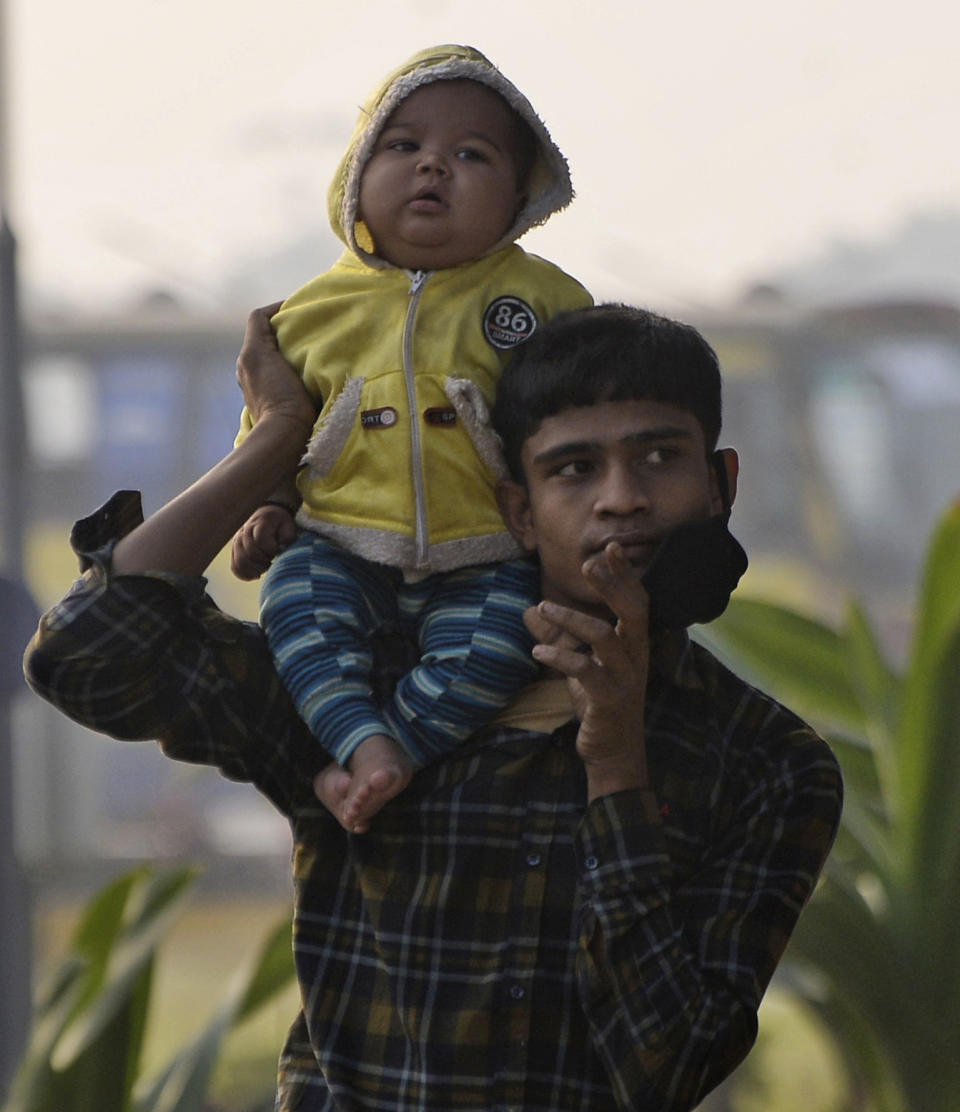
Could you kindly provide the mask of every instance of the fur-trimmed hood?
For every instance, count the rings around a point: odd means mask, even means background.
[[[482,53],[469,46],[443,45],[418,52],[402,66],[390,74],[363,106],[346,152],[338,167],[328,193],[328,213],[333,230],[357,256],[370,266],[383,267],[392,265],[371,253],[372,241],[364,225],[357,218],[360,178],[383,126],[396,107],[417,88],[441,80],[472,80],[487,86],[502,96],[530,127],[537,141],[537,151],[527,184],[527,200],[506,234],[485,253],[491,254],[520,237],[531,228],[541,224],[571,201],[574,195],[567,162],[528,100]]]

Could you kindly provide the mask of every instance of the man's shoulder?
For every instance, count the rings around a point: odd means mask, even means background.
[[[739,675],[701,643],[690,640],[691,662],[701,683],[707,711],[737,748],[767,759],[788,759],[793,763],[817,765],[821,761],[837,769],[836,758],[828,744],[818,732],[795,711]]]
[[[831,840],[839,823],[844,793],[842,772],[836,756],[827,741],[797,713],[735,672],[702,645],[690,642],[694,665],[702,683],[702,712],[715,754],[737,807],[746,806],[750,812],[798,816],[804,821],[817,820]]]

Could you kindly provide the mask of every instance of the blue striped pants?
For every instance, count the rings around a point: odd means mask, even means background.
[[[397,741],[417,767],[452,749],[500,712],[511,696],[534,678],[538,669],[530,654],[534,641],[522,623],[522,613],[539,598],[539,574],[534,562],[524,559],[472,566],[407,584],[398,570],[364,560],[307,531],[275,559],[265,579],[261,596],[261,620],[279,673],[300,714],[326,751],[343,766],[362,739],[384,733]],[[386,629],[398,629],[415,638],[421,650],[421,662],[400,680],[392,700],[378,708],[373,701],[369,676],[373,663],[370,636]]]

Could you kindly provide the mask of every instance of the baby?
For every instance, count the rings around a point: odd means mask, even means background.
[[[383,805],[405,787],[416,768],[452,749],[497,713],[537,673],[521,614],[537,597],[537,571],[507,532],[497,507],[494,486],[506,473],[488,415],[499,376],[512,350],[555,313],[591,304],[585,288],[552,264],[523,251],[513,240],[569,203],[573,195],[565,160],[526,98],[478,51],[458,45],[423,51],[389,77],[365,106],[329,193],[330,223],[348,247],[333,267],[290,296],[273,319],[281,351],[302,375],[321,412],[296,481],[253,514],[234,539],[233,568],[241,578],[256,578],[266,570],[260,617],[280,674],[307,725],[343,770],[330,780],[341,825],[360,834]],[[414,632],[420,647],[421,663],[401,680],[391,703],[377,708],[370,693],[371,634],[389,626]],[[238,442],[251,427],[245,412]]]

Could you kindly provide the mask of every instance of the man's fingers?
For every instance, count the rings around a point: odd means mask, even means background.
[[[619,618],[632,611],[647,613],[648,608],[648,596],[639,573],[630,563],[620,545],[611,541],[602,552],[583,563],[582,572]]]
[[[247,323],[247,333],[253,332],[257,337],[262,338],[268,335],[272,337],[274,333],[271,324],[272,317],[278,312],[284,301],[281,300],[253,310],[249,315]]]
[[[582,572],[616,617],[621,634],[631,639],[638,636],[646,637],[649,623],[649,597],[636,570],[629,562],[620,546],[612,541],[602,553],[585,561]]]
[[[568,648],[553,644],[546,644],[541,642],[533,648],[533,656],[540,663],[548,668],[553,669],[568,677],[584,681],[599,667],[591,653],[583,651],[579,648]]]
[[[636,569],[629,562],[620,546],[612,542],[604,552],[584,562],[582,573],[606,604],[616,622],[545,600],[525,613],[524,622],[538,642],[533,654],[539,662],[589,686],[610,683],[635,684],[638,667],[645,672],[649,643],[649,600]]]
[[[541,606],[533,606],[527,609],[524,614],[524,622],[531,634],[542,644],[576,649],[580,642],[578,638],[550,619],[544,611]]]
[[[613,627],[608,621],[544,600],[536,608],[536,627],[527,620],[528,628],[542,643],[582,651],[582,646],[596,646],[605,640],[615,636]]]
[[[260,350],[262,345],[266,342],[276,351],[276,338],[270,322],[272,317],[279,309],[283,302],[279,301],[267,306],[255,309],[248,315],[243,343],[237,365],[238,377],[246,367],[252,354]]]
[[[607,621],[545,601],[536,608],[547,636],[541,636],[532,653],[539,663],[589,684],[603,672],[607,677],[618,677],[625,683],[629,681],[632,670],[631,655],[614,628]]]
[[[259,420],[267,410],[275,411],[295,419],[309,428],[313,425],[316,415],[314,404],[301,379],[279,350],[275,333],[271,325],[271,316],[283,303],[278,302],[250,313],[243,342],[236,366],[237,378],[253,420]]]

